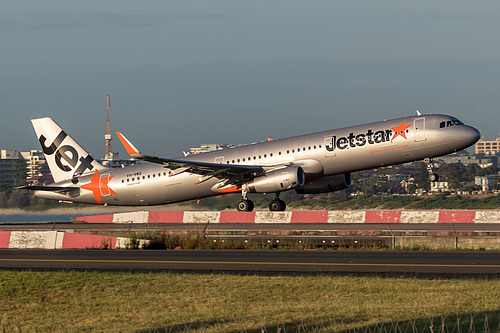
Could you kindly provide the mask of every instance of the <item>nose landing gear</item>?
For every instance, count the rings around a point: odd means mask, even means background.
[[[432,167],[433,169],[433,164],[431,159],[429,158],[424,159],[427,169],[429,173],[429,180],[432,182],[437,182],[439,179],[439,175],[433,172]]]

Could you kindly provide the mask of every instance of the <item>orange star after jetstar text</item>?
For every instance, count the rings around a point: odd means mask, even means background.
[[[406,134],[406,129],[410,127],[411,125],[412,124],[406,125],[404,124],[404,120],[399,126],[395,127],[391,127],[391,131],[392,130],[395,132],[393,137],[392,137],[391,141],[395,139],[397,136],[401,136],[404,137],[405,141],[407,139]]]

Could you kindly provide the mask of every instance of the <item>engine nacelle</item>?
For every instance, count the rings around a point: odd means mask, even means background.
[[[298,166],[292,166],[268,172],[262,176],[257,177],[248,182],[244,185],[250,193],[268,193],[279,192],[298,188],[304,185],[305,179],[305,174],[302,168]]]
[[[350,187],[352,178],[350,173],[343,174],[315,179],[308,181],[302,186],[296,189],[297,194],[315,194],[331,192],[342,190]]]

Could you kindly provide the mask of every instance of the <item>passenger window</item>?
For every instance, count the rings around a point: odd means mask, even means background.
[[[445,122],[444,121],[440,123],[440,128],[444,128],[445,126]]]
[[[454,125],[453,124],[451,121],[447,121],[446,127],[450,127]]]

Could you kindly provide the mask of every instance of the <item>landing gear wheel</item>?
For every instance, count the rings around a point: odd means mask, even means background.
[[[425,164],[429,174],[429,180],[432,182],[437,182],[439,179],[439,175],[434,173],[433,170],[433,164],[431,159],[427,158],[423,160]]]
[[[285,211],[286,207],[286,203],[283,200],[279,199],[274,199],[276,200],[272,200],[269,204],[269,210],[272,211]]]
[[[247,199],[243,199],[239,201],[237,205],[237,210],[240,211],[244,211],[249,212],[253,211],[254,207],[254,205],[252,201]]]
[[[432,174],[429,174],[429,180],[432,182],[437,182],[439,179],[439,175],[434,173],[430,173]]]

